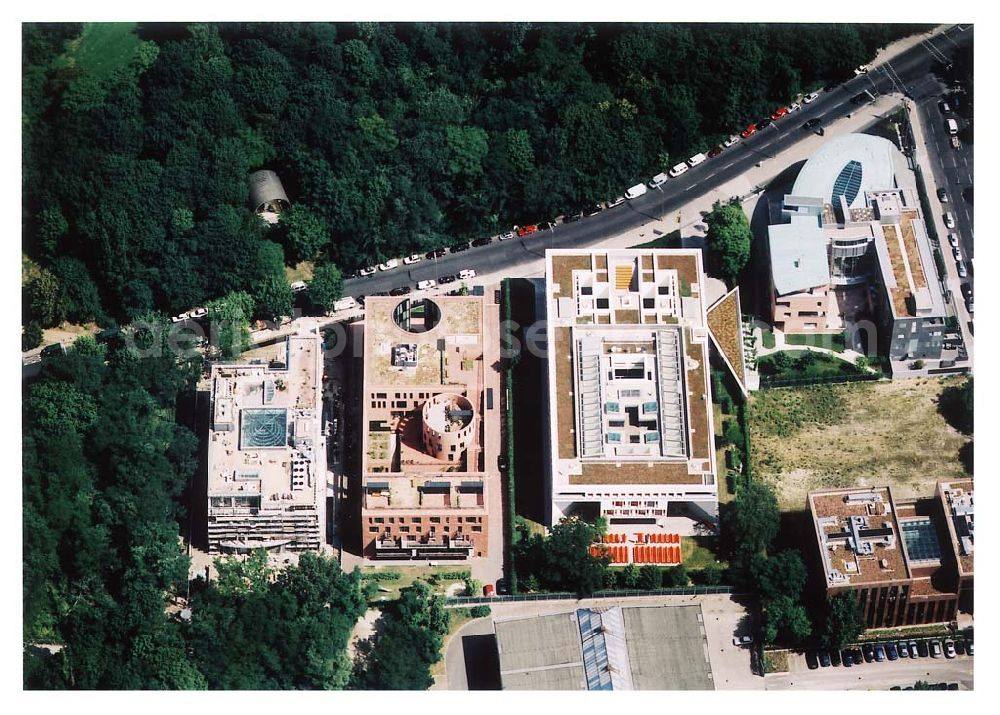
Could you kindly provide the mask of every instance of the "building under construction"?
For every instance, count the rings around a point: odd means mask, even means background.
[[[208,540],[210,553],[243,552],[258,548],[276,551],[318,550],[323,542],[325,523],[325,440],[322,429],[322,341],[317,331],[287,337],[283,357],[268,364],[218,364],[212,366],[212,412],[208,450]]]

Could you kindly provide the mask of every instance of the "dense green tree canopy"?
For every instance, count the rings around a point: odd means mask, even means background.
[[[285,262],[319,258],[349,271],[379,260],[493,232],[502,226],[535,221],[621,193],[621,189],[665,168],[670,156],[689,156],[790,99],[795,92],[844,77],[889,41],[918,28],[903,25],[615,24],[568,23],[416,24],[230,23],[163,26],[121,24],[112,40],[93,47],[79,24],[24,24],[22,54],[25,252],[57,280],[36,282],[25,319],[46,325],[63,318],[127,321],[152,309],[174,314],[237,290],[252,293],[261,309],[273,309],[265,268],[253,260],[257,245],[269,232],[285,246]],[[277,228],[267,228],[248,207],[247,173],[263,167],[277,170],[295,207]],[[69,276],[51,263],[58,258],[76,259]],[[738,250],[725,270],[733,276],[741,266]]]
[[[593,524],[577,518],[565,518],[552,527],[547,537],[523,535],[516,546],[516,562],[521,577],[526,579],[533,575],[546,590],[575,592],[581,596],[589,595],[604,586],[604,578],[611,557],[606,554],[595,556],[589,552],[590,546],[599,541],[606,528],[604,521],[599,519]],[[639,574],[637,567],[632,569],[629,578],[633,589],[638,584]]]
[[[315,268],[313,277],[308,285],[310,300],[316,305],[327,311],[331,310],[335,302],[342,296],[343,288],[343,279],[340,271],[334,264],[325,264]]]
[[[340,689],[346,686],[351,670],[346,645],[354,624],[365,608],[359,571],[343,574],[336,561],[310,553],[301,553],[298,564],[276,574],[269,569],[262,551],[243,561],[219,560],[219,581],[192,600],[192,618],[185,632],[195,662],[210,689]]]
[[[739,201],[723,204],[717,201],[705,219],[707,227],[708,265],[709,274],[724,278],[731,285],[737,281],[750,256],[752,235],[747,217]]]
[[[387,605],[378,624],[379,637],[367,657],[361,661],[353,676],[352,685],[357,688],[387,690],[426,690],[434,683],[429,668],[440,659],[443,639],[448,630],[450,614],[444,607],[441,598],[433,595],[429,586],[421,581],[416,581],[412,586],[403,589],[398,600]]]
[[[863,611],[856,594],[851,592],[846,592],[828,598],[825,625],[822,640],[825,647],[839,649],[855,641],[864,629]]]

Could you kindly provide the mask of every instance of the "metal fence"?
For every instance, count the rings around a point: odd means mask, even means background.
[[[657,596],[688,596],[730,594],[734,593],[732,586],[696,586],[691,587],[642,590],[637,589],[606,591],[599,591],[585,598],[611,598],[615,599]],[[581,600],[577,594],[566,592],[556,592],[554,593],[536,593],[513,595],[451,597],[445,600],[447,605],[466,606],[485,605],[508,602],[569,600]]]

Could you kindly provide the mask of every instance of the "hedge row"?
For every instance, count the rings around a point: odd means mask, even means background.
[[[504,416],[506,433],[504,444],[506,449],[507,465],[506,483],[507,501],[503,532],[503,550],[504,572],[507,578],[507,585],[510,594],[517,594],[518,590],[517,575],[514,561],[513,546],[515,515],[515,474],[513,365],[508,362],[503,374],[503,387],[506,397],[506,412]],[[510,326],[512,318],[510,287],[510,279],[504,279],[501,286],[502,292],[502,320]]]

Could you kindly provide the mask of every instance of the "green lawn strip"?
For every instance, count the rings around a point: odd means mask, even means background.
[[[371,598],[372,602],[395,600],[399,598],[401,590],[411,585],[418,579],[430,583],[433,579],[438,581],[432,586],[437,594],[444,595],[448,587],[455,583],[464,583],[465,577],[459,578],[453,577],[459,573],[469,574],[469,569],[455,565],[434,567],[426,566],[407,566],[375,567],[367,566],[362,568],[362,579],[373,580],[381,590],[377,591]],[[373,578],[374,573],[398,576],[387,579]],[[445,574],[452,575],[446,579]]]
[[[837,333],[835,334],[793,335],[785,335],[785,344],[796,345],[811,346],[835,351],[839,353],[844,351],[846,347],[843,333]]]
[[[645,249],[668,248],[678,248],[682,247],[682,242],[680,230],[675,230],[667,234],[658,237],[648,242],[642,243],[633,248]]]
[[[767,349],[773,349],[776,345],[776,339],[773,330],[762,328],[761,330],[763,347]]]
[[[116,70],[129,64],[141,42],[135,31],[137,26],[136,22],[109,23],[105,21],[86,24],[80,37],[70,42],[66,52],[56,61],[59,66],[77,67],[99,80],[108,79]]]

